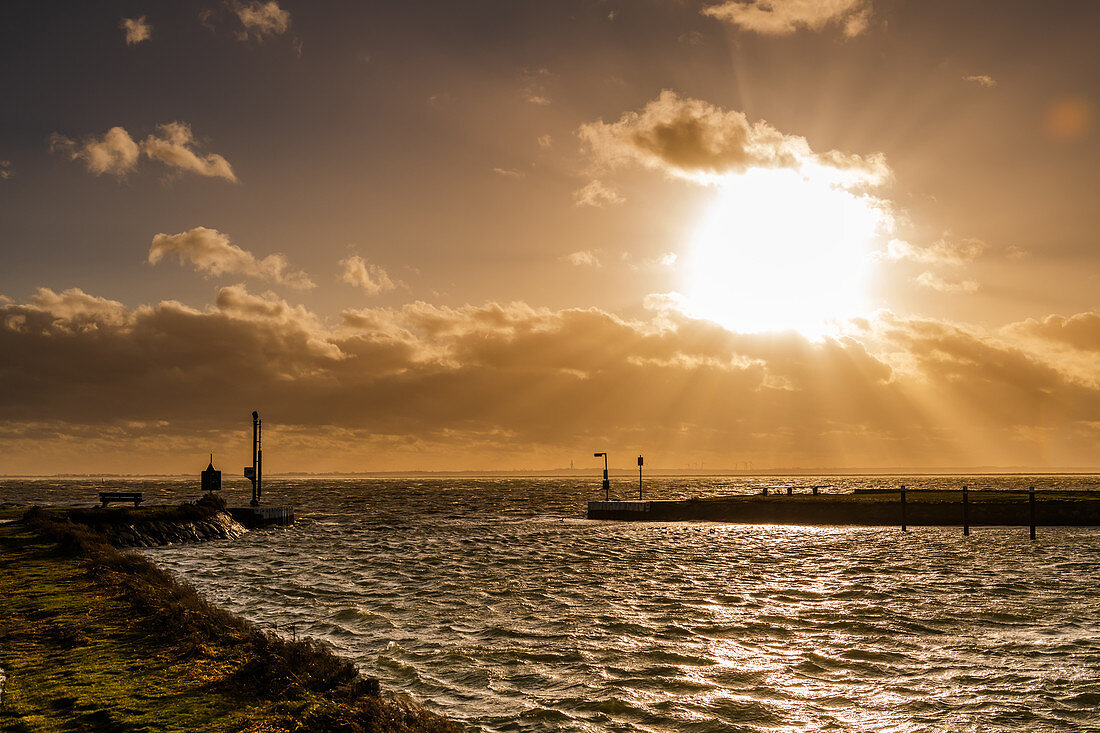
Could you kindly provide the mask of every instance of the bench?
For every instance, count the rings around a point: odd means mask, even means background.
[[[136,509],[142,500],[142,492],[100,492],[99,497],[103,507],[105,507],[111,502],[133,502]]]

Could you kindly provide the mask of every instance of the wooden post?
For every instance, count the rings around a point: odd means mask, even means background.
[[[906,488],[903,484],[900,489],[901,524],[901,531],[907,531],[906,514]]]
[[[1034,540],[1036,536],[1035,504],[1035,489],[1032,485],[1029,489],[1029,515],[1030,535],[1030,539]]]
[[[963,532],[964,536],[969,536],[970,532],[969,519],[968,494],[968,487],[963,485],[962,492],[963,514]]]
[[[813,495],[818,495],[818,487],[813,485],[812,490]]]
[[[787,487],[786,490],[787,495],[792,495],[793,493],[793,487]]]

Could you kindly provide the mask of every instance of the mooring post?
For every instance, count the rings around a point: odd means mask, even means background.
[[[1035,503],[1035,490],[1034,486],[1029,486],[1029,514],[1030,538],[1033,541],[1036,537]]]
[[[787,496],[788,495],[792,495],[793,493],[793,487],[789,487],[789,485],[786,489]]]
[[[762,490],[762,495],[767,496],[768,494],[768,489],[765,485]]]
[[[812,489],[812,494],[814,495],[818,495],[818,488],[817,486],[813,486]]]
[[[969,536],[970,532],[968,508],[968,487],[964,485],[962,489],[963,517],[963,530],[964,536]]]
[[[901,485],[900,492],[901,523],[901,531],[907,531],[906,514],[906,489],[905,485]]]

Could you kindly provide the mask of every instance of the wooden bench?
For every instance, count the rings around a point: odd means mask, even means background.
[[[133,502],[136,509],[142,500],[142,492],[100,492],[99,497],[103,507],[105,507],[111,502]]]

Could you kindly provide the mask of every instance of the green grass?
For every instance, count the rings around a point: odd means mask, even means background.
[[[310,731],[458,731],[457,725],[379,693],[377,683],[363,678],[352,665],[315,642],[291,642],[259,631],[243,620],[207,603],[191,587],[181,584],[140,556],[120,553],[84,527],[32,512],[27,521],[0,525],[0,667],[8,675],[0,715],[0,731]]]

